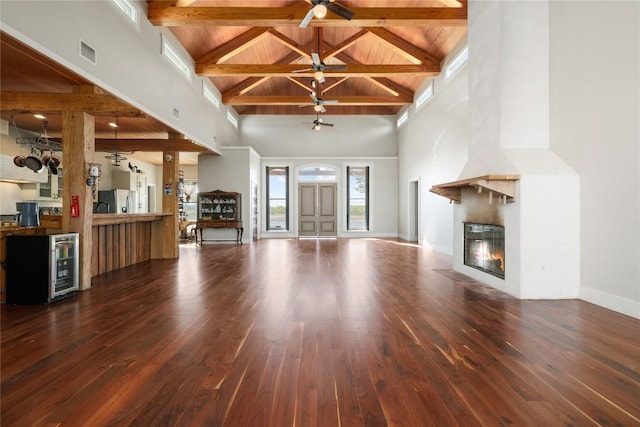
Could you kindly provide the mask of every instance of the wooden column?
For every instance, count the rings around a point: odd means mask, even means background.
[[[154,222],[153,229],[153,240],[151,257],[167,259],[179,257],[179,248],[178,244],[179,238],[178,197],[177,193],[178,179],[179,155],[179,151],[163,151],[163,158],[162,189],[162,212],[173,214],[163,218],[163,220],[158,222]],[[170,134],[168,138],[177,138],[177,136]]]
[[[92,208],[93,204],[91,187],[86,185],[88,163],[93,162],[95,142],[95,120],[93,115],[80,111],[64,111],[62,117],[63,154],[62,165],[64,173],[63,182],[63,205],[62,232],[78,232],[80,241],[79,286],[82,291],[91,287],[92,225]],[[79,199],[79,217],[71,217],[70,211],[72,195],[77,195]]]

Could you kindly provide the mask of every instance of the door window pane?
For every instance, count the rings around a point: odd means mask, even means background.
[[[289,230],[289,215],[288,208],[289,204],[288,195],[288,187],[289,167],[267,167],[267,196],[268,204],[267,209],[266,230]]]
[[[347,203],[348,207],[347,216],[347,230],[354,231],[369,230],[369,166],[348,166],[347,169],[348,184],[347,189]]]

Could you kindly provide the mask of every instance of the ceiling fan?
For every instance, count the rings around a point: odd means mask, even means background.
[[[294,73],[306,72],[310,71],[314,71],[314,78],[319,82],[324,84],[325,80],[323,72],[332,70],[337,71],[343,71],[347,69],[347,66],[343,64],[331,65],[327,65],[321,61],[318,53],[312,51],[311,55],[313,63],[310,68],[301,69],[291,71]]]
[[[318,113],[325,113],[326,109],[324,108],[324,104],[336,104],[340,101],[336,100],[324,100],[320,98],[316,97],[315,93],[311,93],[310,96],[312,98],[314,110]],[[303,107],[307,105],[302,105],[299,107]]]
[[[300,28],[306,28],[314,16],[319,19],[324,18],[329,10],[347,20],[351,20],[354,15],[354,12],[333,2],[335,0],[310,0],[312,6],[311,8],[299,25]]]
[[[311,129],[317,131],[321,129],[321,126],[327,126],[332,127],[335,125],[333,124],[324,122],[324,119],[320,118],[318,112],[316,116],[316,118],[312,123],[313,125]]]

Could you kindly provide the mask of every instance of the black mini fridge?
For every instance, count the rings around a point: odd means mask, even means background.
[[[47,304],[72,295],[78,290],[79,256],[78,233],[51,235],[10,235],[6,237],[7,242],[6,267],[6,304]]]

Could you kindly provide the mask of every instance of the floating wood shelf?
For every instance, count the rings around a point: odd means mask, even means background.
[[[463,180],[440,184],[432,186],[430,191],[434,193],[450,199],[450,201],[458,203],[461,201],[461,194],[462,188],[472,187],[477,189],[478,193],[487,192],[490,205],[493,201],[494,193],[497,195],[501,203],[510,203],[515,201],[516,185],[516,181],[520,179],[520,175],[487,175],[476,177]]]

